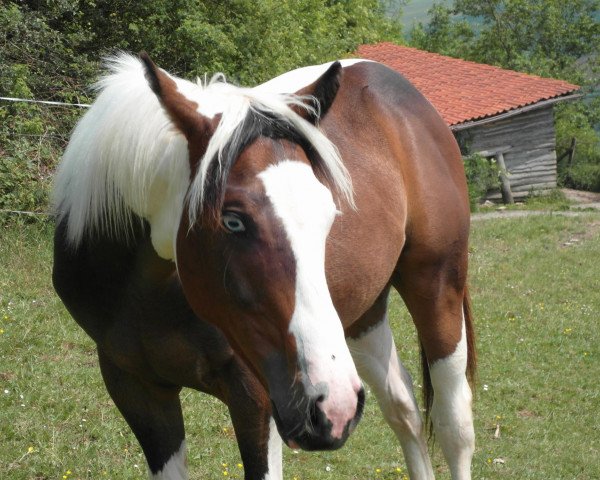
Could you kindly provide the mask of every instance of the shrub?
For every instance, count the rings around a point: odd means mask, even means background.
[[[577,142],[574,156],[571,165],[564,159],[558,163],[558,173],[560,185],[583,190],[600,191],[600,136],[593,126],[600,123],[600,97],[586,102],[580,102],[557,106],[556,111],[557,151],[559,155],[570,147],[571,140],[575,138]]]
[[[576,188],[589,191],[600,192],[600,162],[594,163],[590,162],[586,163],[581,162],[574,165],[569,169],[568,174],[570,183]]]
[[[472,154],[463,158],[465,172],[467,180],[470,206],[472,210],[476,209],[477,205],[484,199],[487,192],[492,189],[498,187],[499,175],[499,168],[495,160],[486,158],[478,154]]]

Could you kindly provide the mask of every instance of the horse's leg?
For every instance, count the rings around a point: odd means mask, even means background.
[[[150,479],[155,480],[188,480],[186,460],[185,436],[183,419],[179,397],[180,388],[160,385],[144,381],[116,366],[105,353],[98,349],[101,371],[108,391],[114,402],[137,438],[144,452],[150,471]]]
[[[400,441],[411,479],[434,479],[433,472],[427,450],[424,427],[412,388],[412,380],[408,372],[399,360],[387,317],[387,289],[373,307],[359,320],[358,325],[365,325],[361,331],[351,330],[347,342],[359,374],[370,386],[376,397],[386,420]]]
[[[472,396],[467,377],[467,370],[474,359],[469,353],[467,342],[467,329],[472,327],[465,324],[464,298],[466,294],[464,284],[460,287],[454,276],[456,269],[435,265],[412,264],[408,259],[401,267],[401,277],[394,284],[402,296],[414,320],[426,359],[433,391],[433,400],[431,406],[431,418],[436,436],[450,469],[453,480],[469,480],[471,476],[470,470],[474,447],[474,432],[471,405]]]
[[[241,456],[243,461],[246,480],[282,480],[282,443],[274,421],[271,417],[270,401],[267,393],[257,380],[239,360],[235,359],[225,368],[220,371],[220,386],[222,394],[228,406],[235,431]]]
[[[264,417],[262,412],[251,412],[240,404],[233,407],[229,405],[229,408],[245,470],[245,480],[283,480],[282,465],[282,442],[273,419],[269,415]]]

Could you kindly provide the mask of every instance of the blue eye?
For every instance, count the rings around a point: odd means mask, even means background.
[[[246,228],[242,220],[238,214],[227,212],[222,214],[222,224],[226,230],[232,233],[238,233],[245,232]]]

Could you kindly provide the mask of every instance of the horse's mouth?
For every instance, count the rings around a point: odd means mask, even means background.
[[[365,402],[365,394],[362,388],[358,394],[356,415],[345,425],[342,435],[338,438],[331,436],[331,423],[326,419],[321,411],[312,411],[307,418],[301,418],[298,411],[294,416],[294,422],[289,426],[284,424],[276,404],[272,400],[272,413],[280,435],[285,444],[290,448],[295,449],[300,449],[308,451],[323,450],[335,450],[341,448],[345,443],[349,436],[355,429],[362,416]]]

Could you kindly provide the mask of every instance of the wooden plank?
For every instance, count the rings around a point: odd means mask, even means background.
[[[508,174],[502,182],[509,185],[514,197],[538,188],[555,188],[557,179],[556,167],[555,134],[553,112],[551,106],[499,121],[478,126],[457,133],[463,144],[468,146],[471,152],[481,152],[488,156],[496,155],[498,151],[502,151],[504,165]],[[509,144],[511,149],[505,149]]]

